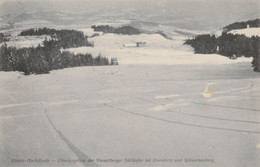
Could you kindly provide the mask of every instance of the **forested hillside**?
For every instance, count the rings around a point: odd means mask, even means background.
[[[89,46],[94,47],[87,39],[82,32],[77,31],[73,30],[58,30],[52,29],[45,28],[41,29],[31,29],[23,31],[19,34],[22,36],[29,36],[50,35],[51,39],[47,40],[47,39],[43,42],[43,46],[39,45],[36,47],[23,48],[9,47],[5,43],[1,45],[0,52],[0,71],[19,71],[24,72],[25,75],[34,74],[39,74],[48,73],[52,70],[72,67],[83,66],[91,66],[110,65],[109,61],[106,57],[102,57],[101,54],[99,56],[95,57],[88,53],[86,54],[77,54],[62,51],[62,49],[66,48],[84,46]]]
[[[237,22],[229,25],[223,28],[223,32],[228,32],[232,30],[239,29],[244,29],[250,27],[248,28],[253,28],[260,27],[260,19],[254,19],[256,20],[251,20],[243,22]]]
[[[230,25],[224,28],[221,36],[217,37],[215,35],[205,34],[199,35],[191,39],[186,40],[184,44],[186,44],[190,45],[194,48],[194,52],[196,53],[205,54],[211,54],[216,53],[221,55],[226,56],[232,59],[243,56],[248,57],[253,57],[253,61],[252,64],[254,68],[255,71],[260,71],[260,64],[259,60],[260,52],[260,37],[258,36],[252,36],[251,38],[247,37],[244,35],[239,35],[235,34],[227,33],[227,29],[229,31],[234,29],[243,28],[241,27],[246,28],[248,23],[252,26],[259,26],[259,19],[256,19],[256,20],[244,22],[236,23]]]
[[[88,41],[87,37],[85,37],[83,32],[74,30],[59,30],[46,28],[42,28],[40,29],[29,29],[21,32],[20,35],[21,36],[33,36],[48,35],[52,37],[54,39],[58,40],[59,42],[60,47],[65,48],[77,47],[84,46],[93,46],[93,44],[92,43]]]

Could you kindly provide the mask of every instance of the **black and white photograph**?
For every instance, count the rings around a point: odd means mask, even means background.
[[[254,0],[0,0],[0,167],[260,167],[260,0]]]

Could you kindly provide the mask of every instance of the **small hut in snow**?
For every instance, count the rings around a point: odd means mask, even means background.
[[[146,42],[135,42],[133,43],[129,43],[122,45],[125,47],[142,47],[146,45]]]

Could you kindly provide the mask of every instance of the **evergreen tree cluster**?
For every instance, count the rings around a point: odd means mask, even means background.
[[[239,29],[243,29],[247,28],[247,26],[248,24],[250,28],[255,27],[260,27],[260,19],[254,19],[256,20],[251,20],[244,22],[236,22],[227,26],[223,28],[223,32],[228,32],[232,30]]]
[[[254,39],[256,40],[258,44],[253,46],[255,50],[258,50],[257,54],[254,55],[252,63],[252,67],[254,68],[254,71],[259,72],[260,72],[260,38],[259,37]]]
[[[0,33],[0,43],[4,42],[4,34],[2,33]]]
[[[215,35],[208,35],[210,34],[196,36],[194,39],[190,39],[186,40],[184,44],[186,44],[191,45],[194,49],[196,54],[197,53],[206,54],[217,53],[226,56],[230,58],[234,58],[242,56],[249,57],[253,57],[252,66],[254,67],[254,71],[256,71],[260,72],[260,37],[258,36],[254,36],[250,38],[245,36],[246,35],[239,35],[229,34],[228,32],[232,30],[239,29],[244,29],[248,27],[249,25],[249,28],[256,27],[260,27],[260,19],[254,19],[256,20],[251,20],[244,22],[237,22],[229,25],[223,28],[223,32],[221,36],[219,37],[215,37]]]
[[[44,40],[44,46],[33,47],[27,48],[23,48],[9,47],[5,44],[2,45],[0,49],[0,71],[19,71],[24,72],[25,75],[34,74],[40,74],[49,73],[50,70],[60,69],[72,67],[83,66],[92,66],[109,65],[109,60],[106,58],[99,55],[98,57],[94,57],[90,54],[76,54],[68,52],[62,52],[58,41],[54,40]]]
[[[108,25],[97,25],[99,26],[94,25],[90,27],[92,28],[92,29],[97,32],[110,33],[118,34],[127,35],[136,35],[141,34],[141,31],[138,29],[134,27],[130,26],[124,26],[116,28]]]
[[[64,48],[68,48],[86,46],[93,46],[93,43],[89,42],[88,41],[87,37],[85,37],[83,32],[74,30],[59,30],[47,28],[42,28],[40,29],[31,29],[25,30],[20,33],[20,36],[31,36],[48,35],[52,37],[52,38],[57,40],[59,43],[60,47]]]
[[[97,25],[99,26],[94,25],[90,27],[92,28],[92,29],[97,32],[110,33],[114,33],[115,29],[114,27],[107,25]]]
[[[210,34],[202,34],[204,35],[199,35],[194,38],[195,39],[190,39],[186,40],[184,44],[186,44],[190,45],[194,48],[195,52],[195,53],[210,54],[215,53],[217,52],[217,48],[218,44],[215,35],[211,36]]]
[[[226,56],[230,58],[234,56],[239,57],[243,56],[248,57],[252,57],[257,54],[259,53],[258,47],[259,43],[259,37],[252,36],[254,37],[250,38],[249,38],[244,35],[237,35],[224,33],[219,37],[215,37],[215,35],[206,34],[204,35],[199,35],[194,38],[195,39],[190,39],[186,40],[185,44],[191,45],[195,50],[195,53],[207,54],[218,53],[222,55]]]
[[[254,36],[250,38],[249,38],[244,35],[238,35],[223,33],[219,38],[214,35],[207,34],[203,35],[199,35],[194,38],[195,39],[190,39],[186,40],[185,44],[191,45],[194,49],[195,53],[206,54],[210,54],[217,53],[221,55],[226,56],[230,58],[234,58],[243,56],[248,57],[253,57],[254,59],[252,63],[253,66],[255,71],[259,71],[259,65],[257,64],[260,54],[260,39],[258,36]]]

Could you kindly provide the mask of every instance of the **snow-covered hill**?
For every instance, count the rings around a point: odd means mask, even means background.
[[[235,34],[244,35],[248,37],[256,36],[260,37],[260,27],[256,28],[239,29],[230,31],[229,33]]]
[[[256,148],[260,141],[260,131],[259,127],[260,117],[259,113],[260,109],[260,81],[259,74],[252,71],[249,63],[227,65],[176,65],[172,66],[162,65],[127,65],[100,67],[82,67],[53,71],[49,74],[24,76],[16,72],[0,72],[0,144],[0,165],[7,167],[45,167],[49,166],[62,167],[70,167],[93,166],[108,167],[114,166],[119,167],[156,167],[161,166],[168,167],[179,166],[192,167],[196,166],[207,167],[215,167],[226,166],[230,167],[257,166],[260,162],[260,151]],[[24,162],[16,163],[10,161],[13,159],[29,159],[48,159],[49,162]],[[202,94],[206,86],[215,83],[211,86],[212,96],[208,98]],[[126,162],[125,158],[132,159],[144,159],[140,162]],[[92,158],[94,162],[81,162],[75,160]],[[172,160],[165,162],[154,162],[154,158]],[[145,159],[151,159],[151,162],[144,162]],[[60,158],[68,161],[59,162]],[[116,163],[115,159],[123,161]],[[102,160],[97,162],[97,158]],[[196,160],[192,162],[188,159]],[[202,161],[206,159],[210,161]]]
[[[251,62],[253,58],[245,58],[241,57],[236,60],[232,60],[226,57],[216,54],[202,55],[204,54],[194,54],[192,48],[187,45],[183,45],[184,41],[188,36],[177,35],[177,34],[173,36],[173,40],[169,40],[158,34],[126,35],[106,34],[89,39],[94,42],[94,48],[88,47],[84,47],[67,49],[67,51],[78,53],[90,53],[96,56],[100,53],[103,56],[111,58],[117,57],[120,64],[153,64],[157,65],[162,64],[168,65],[181,64],[229,64],[241,62]],[[140,47],[129,47],[123,45],[127,44],[131,44],[135,45],[136,42],[146,42],[146,44]]]

